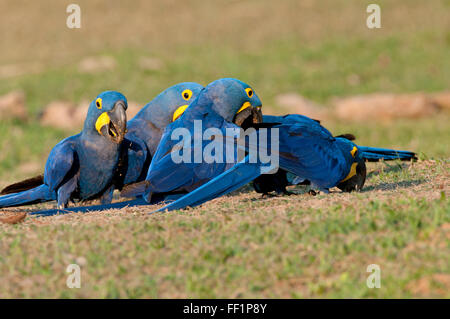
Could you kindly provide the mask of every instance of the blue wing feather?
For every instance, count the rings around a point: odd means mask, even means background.
[[[224,171],[233,165],[233,163],[206,163],[203,161],[200,163],[195,163],[194,156],[194,120],[199,119],[208,119],[202,121],[202,135],[206,128],[215,128],[220,130],[225,137],[227,128],[238,128],[238,127],[225,121],[219,115],[206,113],[198,114],[193,117],[183,115],[183,117],[167,126],[162,136],[161,141],[150,166],[146,180],[150,183],[146,193],[155,193],[175,191],[190,191],[198,187]],[[185,148],[181,149],[180,140],[172,140],[172,132],[179,128],[187,129],[190,134],[187,139],[182,142]],[[181,151],[191,152],[188,156],[190,161],[186,162],[177,163],[173,160],[172,153]],[[202,142],[202,150],[204,150],[206,145],[211,142],[208,139]],[[178,144],[180,148],[175,147]]]
[[[52,150],[49,156],[45,167],[44,178],[44,183],[48,186],[51,191],[55,191],[61,184],[70,178],[75,175],[74,168],[75,170],[74,164],[76,164],[76,154],[75,147],[76,139],[78,135],[76,135],[63,140],[56,145]],[[73,175],[71,173],[72,171]]]

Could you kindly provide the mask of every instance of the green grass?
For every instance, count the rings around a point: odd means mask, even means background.
[[[185,81],[196,81],[204,85],[220,77],[233,76],[250,83],[262,98],[265,104],[271,104],[275,95],[285,92],[297,92],[315,101],[326,102],[330,97],[378,92],[433,92],[447,89],[450,83],[446,72],[450,67],[450,60],[446,54],[450,48],[450,40],[443,35],[421,33],[413,36],[406,34],[391,35],[387,38],[356,38],[352,37],[340,38],[306,46],[295,38],[286,38],[265,43],[256,49],[243,50],[224,46],[198,46],[180,45],[178,50],[167,52],[150,51],[134,47],[113,51],[99,51],[97,55],[110,55],[116,59],[118,66],[116,70],[89,74],[79,73],[75,62],[39,73],[0,81],[0,93],[19,87],[25,91],[30,110],[36,113],[49,102],[60,99],[65,100],[79,101],[83,98],[90,99],[100,91],[110,88],[119,89],[131,99],[145,104],[153,96],[174,83]],[[144,70],[139,67],[138,60],[144,56],[154,56],[165,64],[158,70]],[[348,76],[357,74],[361,80],[361,85],[350,85],[347,81]]]
[[[441,176],[449,173],[448,162],[422,162],[414,165],[386,164],[371,165],[365,192],[352,194],[335,193],[311,198],[298,188],[299,195],[264,199],[252,192],[245,191],[194,210],[149,216],[145,214],[151,208],[137,208],[85,215],[74,214],[57,218],[29,219],[19,226],[2,225],[0,235],[0,270],[3,280],[1,297],[119,297],[123,298],[164,297],[212,298],[235,297],[245,298],[260,297],[327,297],[331,298],[376,297],[386,298],[417,297],[449,297],[450,247],[450,204],[439,184],[446,181]],[[65,285],[66,277],[65,269],[71,262],[81,265],[82,289],[68,289]],[[381,289],[370,289],[366,287],[367,267],[371,264],[378,264],[381,269]],[[423,287],[421,280],[429,281],[431,285]]]

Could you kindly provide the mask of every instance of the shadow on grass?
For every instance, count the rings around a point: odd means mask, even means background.
[[[382,173],[384,174],[394,172],[398,172],[404,169],[407,169],[408,167],[409,166],[405,163],[397,163],[393,165],[391,164],[387,164],[385,161],[384,163],[385,167],[383,170],[380,168],[373,171],[371,171],[368,173],[367,174],[367,179],[371,177],[380,175]]]
[[[368,186],[363,188],[362,193],[378,190],[393,190],[399,188],[406,188],[422,184],[426,182],[427,181],[423,180],[416,179],[414,180],[402,181],[398,182],[378,183],[380,184]]]

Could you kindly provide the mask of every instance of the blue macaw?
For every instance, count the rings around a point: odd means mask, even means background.
[[[328,193],[330,188],[335,186],[344,191],[361,190],[364,184],[366,176],[365,159],[373,159],[379,156],[394,156],[406,158],[414,158],[414,153],[410,152],[381,149],[359,146],[352,142],[348,136],[335,137],[317,121],[311,119],[304,116],[294,114],[281,117],[266,117],[263,122],[274,121],[271,129],[278,129],[279,145],[279,169],[293,174],[298,181],[310,181],[312,187]],[[193,207],[237,189],[254,180],[264,173],[264,165],[259,161],[250,163],[248,157],[228,170],[215,177],[205,184],[186,195],[158,210],[159,211],[181,209],[189,206]],[[267,181],[262,181],[264,188]],[[268,150],[272,145],[268,143]]]
[[[6,195],[0,197],[0,208],[5,207],[18,206],[56,200],[58,208],[65,208],[70,200],[88,200],[98,198],[103,202],[110,202],[114,190],[113,177],[119,161],[119,151],[126,132],[126,111],[128,106],[125,96],[118,92],[112,91],[107,91],[98,95],[90,104],[83,129],[79,134],[65,139],[56,145],[51,151],[46,163],[43,178],[43,183],[31,189]]]
[[[297,177],[293,174],[281,169],[279,169],[275,174],[265,174],[260,176],[253,181],[253,186],[256,191],[265,195],[274,190],[278,194],[291,194],[286,191],[286,186],[301,184],[310,184],[310,181]],[[397,150],[362,146],[358,146],[358,149],[363,159],[367,161],[390,160],[413,160],[417,158],[415,152]],[[321,122],[302,115],[294,114],[282,116],[264,115],[263,118],[263,122],[268,123],[282,123],[289,124],[302,123],[314,126]],[[352,141],[356,139],[353,134],[342,134],[344,135],[334,136],[338,139],[343,138]],[[337,187],[344,191],[352,191],[353,187],[348,187],[349,183],[338,184]],[[314,190],[310,190],[310,193],[315,194]]]
[[[141,109],[134,118],[129,121],[127,125],[127,132],[122,147],[122,160],[118,168],[116,176],[116,187],[121,190],[124,185],[140,182],[144,180],[153,157],[158,147],[163,132],[167,125],[176,120],[196,97],[203,88],[202,85],[192,82],[185,82],[174,85],[163,91]]]
[[[226,136],[226,130],[249,126],[262,121],[261,102],[259,98],[250,86],[236,79],[224,78],[213,82],[203,89],[178,120],[168,125],[165,131],[151,164],[145,182],[139,187],[122,190],[130,196],[143,195],[148,204],[152,202],[152,197],[160,193],[189,192],[207,182],[214,177],[230,168],[235,162],[206,162],[197,157],[210,141],[219,135]],[[178,133],[190,135],[181,142],[186,148],[182,148],[180,141],[173,141],[173,135]],[[182,154],[180,156],[187,160],[180,162],[174,162],[173,153]],[[213,134],[206,139],[201,139],[209,129],[214,129]],[[231,157],[237,157],[234,152]],[[200,149],[200,153],[195,151]],[[224,155],[227,150],[223,150]]]

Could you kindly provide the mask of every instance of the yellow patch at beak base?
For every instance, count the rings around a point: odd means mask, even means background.
[[[339,182],[344,182],[356,175],[356,168],[358,164],[359,163],[353,163],[351,166],[350,172],[349,173],[346,178],[345,178]]]
[[[353,158],[354,156],[355,158],[355,155],[357,151],[357,147],[355,145],[352,150],[350,152]]]
[[[243,103],[243,104],[240,109],[236,112],[236,114],[240,113],[240,112],[249,107],[251,107],[251,103],[247,101],[248,102]]]
[[[174,112],[172,122],[173,122],[177,119],[182,115],[189,105],[185,104],[187,105],[183,105],[177,108],[178,109]]]
[[[96,130],[98,131],[101,136],[101,128],[106,125],[110,123],[110,119],[107,113],[108,112],[103,112],[98,118],[95,125]]]

